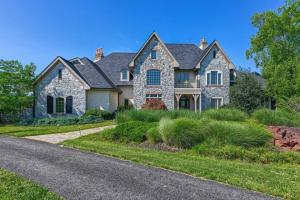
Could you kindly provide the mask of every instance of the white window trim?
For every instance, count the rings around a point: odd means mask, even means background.
[[[123,81],[129,81],[129,74],[130,76],[129,71],[128,69],[127,71],[127,79],[123,79],[122,72],[124,70],[126,69],[123,69],[122,71],[121,69],[120,76],[120,80]]]
[[[219,106],[223,106],[224,104],[223,105],[224,99],[224,97],[211,97],[211,99],[221,99],[221,105]],[[218,104],[216,109],[220,109],[219,108]]]
[[[219,70],[217,70],[211,69],[213,70],[206,71],[205,76],[205,85],[208,86],[219,86],[223,85],[223,71]],[[213,71],[218,71],[216,72],[221,73],[221,84],[208,84],[207,81],[207,74],[212,72]],[[217,78],[218,80],[218,77]]]

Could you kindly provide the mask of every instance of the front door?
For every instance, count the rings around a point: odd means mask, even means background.
[[[188,97],[184,96],[183,95],[180,99],[179,104],[179,108],[186,109],[190,109],[190,99]]]

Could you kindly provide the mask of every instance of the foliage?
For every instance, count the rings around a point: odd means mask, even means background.
[[[222,108],[220,109],[212,109],[208,110],[203,113],[203,117],[211,119],[219,120],[232,121],[244,121],[248,118],[247,114],[239,110],[231,108]]]
[[[158,127],[153,127],[149,129],[146,134],[147,140],[154,144],[157,143],[162,142],[162,138],[159,132],[159,131]]]
[[[146,140],[146,134],[149,129],[156,126],[156,123],[149,123],[138,121],[128,121],[130,122],[119,124],[116,128],[114,132],[112,132],[112,134],[111,139],[115,141],[126,142],[124,143],[133,142],[142,142]]]
[[[149,110],[167,110],[167,108],[165,104],[162,100],[158,99],[149,99],[149,101],[148,99],[144,105],[142,105],[142,109]]]
[[[83,116],[94,116],[99,118],[103,118],[105,120],[109,120],[114,118],[114,115],[111,113],[107,111],[98,109],[90,109],[88,110],[87,110]]]
[[[117,110],[118,112],[122,112],[128,110],[134,109],[135,108],[131,105],[127,105],[129,106],[118,106]]]
[[[35,77],[34,72],[36,67],[33,63],[23,66],[20,62],[11,60],[11,61],[0,60],[0,113],[8,114],[16,116],[21,113],[24,109],[32,107],[33,103],[33,96],[29,94],[33,92],[33,82]]]
[[[263,164],[276,163],[283,163],[281,164],[287,163],[300,164],[300,154],[295,152],[283,152],[272,149],[268,147],[246,148],[240,146],[225,144],[227,145],[214,146],[212,141],[207,141],[198,145],[193,148],[199,155],[208,156],[212,156],[219,159],[234,160],[239,160],[249,162],[259,162]]]
[[[173,120],[167,119],[163,119],[160,121],[159,128],[160,133],[164,142],[169,145],[178,147],[183,148],[190,148],[196,144],[201,142],[204,138],[207,133],[208,133],[207,129],[204,125],[204,120],[201,121],[184,118],[181,118]]]
[[[116,117],[116,119],[118,123],[122,123],[130,121],[138,121],[153,122],[157,122],[161,120],[159,119],[166,118],[174,119],[177,118],[182,117],[186,118],[199,119],[201,118],[201,113],[187,110],[172,110],[168,111],[162,110],[137,110],[133,109],[128,111],[118,113]]]
[[[286,98],[280,98],[277,102],[277,107],[283,110],[285,110],[289,112],[295,113],[296,112],[300,112],[300,97],[294,96],[296,97]]]
[[[1,199],[5,200],[14,199],[24,199],[24,200],[28,199],[61,200],[63,199],[59,197],[59,196],[49,191],[45,188],[35,183],[25,179],[25,178],[16,175],[16,174],[0,169],[0,189]]]
[[[300,127],[300,117],[299,113],[294,112],[290,112],[282,110],[277,110],[275,111],[267,109],[259,109],[261,110],[256,110],[252,115],[253,117],[261,123],[267,125],[278,125],[295,126]]]
[[[102,122],[104,118],[100,118],[96,116],[90,115],[89,116],[85,116],[77,117],[76,116],[72,117],[64,117],[48,118],[44,118],[32,120],[22,120],[17,124],[22,125],[27,125],[42,126],[57,125],[57,126],[61,125],[65,125],[82,124],[95,123]],[[28,124],[31,122],[32,122],[32,124]]]
[[[259,14],[255,14],[252,18],[252,25],[258,29],[258,31],[255,36],[251,38],[251,48],[246,52],[247,58],[253,58],[257,66],[261,67],[263,76],[267,82],[267,91],[271,96],[280,97],[285,97],[300,96],[300,39],[299,35],[300,31],[300,21],[299,14],[300,0],[286,0],[285,5],[281,7],[276,11],[268,11]]]
[[[234,85],[230,87],[230,105],[231,107],[239,109],[245,112],[249,113],[260,107],[261,107],[262,101],[264,97],[263,91],[257,80],[254,78],[252,74],[245,72],[241,72],[237,77],[236,83]]]

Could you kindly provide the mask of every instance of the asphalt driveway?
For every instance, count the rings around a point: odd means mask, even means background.
[[[181,199],[187,200],[190,199],[205,200],[228,199],[232,200],[237,199],[257,200],[264,199],[274,199],[266,195],[221,184],[212,181],[197,179],[189,176],[160,169],[145,166],[126,161],[85,152],[33,140],[0,136],[0,168],[4,168],[22,175],[43,185],[65,198],[74,200],[79,199],[83,200],[102,199],[126,200],[127,199],[168,199],[172,200]]]

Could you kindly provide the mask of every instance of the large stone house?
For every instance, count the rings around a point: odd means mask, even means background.
[[[188,109],[198,111],[202,111],[209,108],[219,108],[220,106],[229,102],[230,75],[234,68],[233,64],[217,41],[213,41],[210,45],[203,38],[199,46],[192,44],[176,44],[164,43],[154,31],[150,36],[137,53],[114,53],[104,56],[102,49],[97,49],[95,60],[92,61],[85,57],[67,60],[59,56],[52,61],[42,72],[37,79],[35,83],[35,117],[46,117],[66,115],[82,115],[86,110],[94,108],[110,111],[114,111],[120,106],[132,105],[138,109],[145,103],[147,99],[155,98],[160,99],[165,103],[168,109]]]

